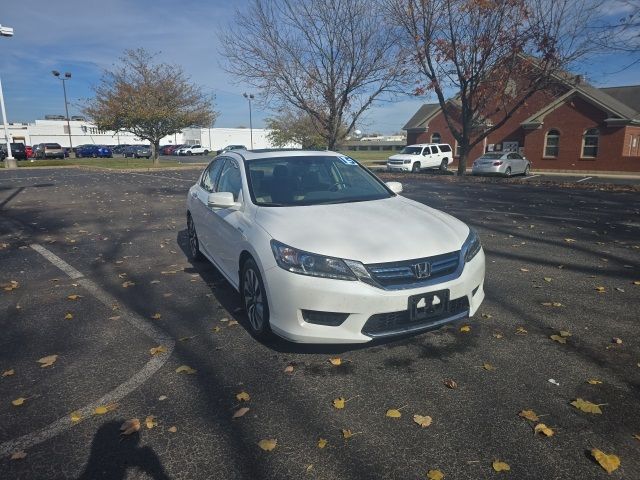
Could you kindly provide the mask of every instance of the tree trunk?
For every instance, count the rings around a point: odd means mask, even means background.
[[[156,166],[160,166],[159,151],[159,140],[154,140],[151,145],[152,153],[153,165]]]

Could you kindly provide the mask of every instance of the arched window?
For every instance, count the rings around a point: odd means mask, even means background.
[[[441,141],[441,134],[437,132],[436,132],[432,134],[431,139],[431,143],[440,143]]]
[[[589,129],[584,132],[583,136],[582,157],[587,158],[593,158],[597,157],[598,150],[599,136],[599,129]]]
[[[560,133],[557,129],[552,129],[547,132],[545,138],[545,142],[544,157],[557,157],[559,152]]]

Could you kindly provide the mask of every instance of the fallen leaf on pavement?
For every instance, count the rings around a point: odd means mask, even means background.
[[[570,238],[566,238],[563,240],[567,243],[574,243],[577,241],[574,239]]]
[[[11,376],[15,374],[15,373],[14,369],[8,369],[3,372],[1,376],[4,377]]]
[[[495,367],[492,365],[488,363],[484,363],[483,366],[484,369],[488,371],[491,371],[495,370]]]
[[[559,333],[560,337],[570,337],[571,335],[571,333],[567,331],[563,330],[559,331]]]
[[[238,322],[235,320],[230,320],[227,325],[230,326],[238,325]]]
[[[538,423],[534,428],[534,434],[541,433],[546,436],[549,437],[553,436],[555,432],[544,424],[542,423]]]
[[[566,338],[560,335],[553,334],[555,335],[551,335],[550,338],[551,339],[557,342],[562,344],[566,344],[567,342]]]
[[[633,437],[635,439],[639,441],[640,441],[640,434],[634,434]]]
[[[597,379],[590,379],[586,382],[592,385],[602,384],[602,381],[601,381]]]
[[[525,273],[530,271],[526,268],[520,268],[520,271]]]
[[[263,439],[258,442],[258,445],[262,450],[267,451],[271,451],[275,449],[277,445],[277,439]]]
[[[424,416],[416,414],[413,417],[413,421],[421,427],[424,428],[429,427],[432,423],[433,419],[429,416]]]
[[[499,332],[495,332],[491,335],[495,338],[497,339],[501,339],[505,336],[501,333]]]
[[[517,414],[521,417],[534,422],[539,420],[539,418],[537,414],[532,410],[523,410]]]
[[[292,365],[288,365],[284,370],[285,373],[293,373],[294,369],[294,366]]]
[[[344,439],[348,439],[355,435],[350,429],[342,429],[341,432]]]
[[[158,399],[159,401],[163,401],[167,399],[168,397],[165,395],[161,395]]]
[[[465,325],[461,327],[460,327],[459,331],[463,333],[467,333],[471,331],[471,327],[469,325]]]
[[[492,464],[493,469],[497,472],[508,471],[510,471],[510,466],[505,462],[497,460],[494,460]]]
[[[17,451],[12,453],[10,459],[13,460],[19,460],[23,459],[27,456],[26,452],[22,451]]]
[[[37,362],[41,364],[41,368],[45,368],[51,366],[57,361],[58,355],[49,355],[38,360]]]
[[[553,278],[552,280],[552,277],[544,277],[544,281],[549,283],[552,282]]]
[[[155,419],[155,417],[150,415],[145,418],[145,422],[144,422],[147,429],[151,429],[157,426],[157,422]]]
[[[618,338],[619,337],[615,337],[613,338],[612,339],[612,343],[617,344],[621,344],[623,343],[622,339]]]
[[[524,335],[528,334],[528,331],[523,327],[518,327],[516,330],[516,334],[519,335]]]
[[[102,415],[114,410],[117,408],[117,404],[113,403],[115,404],[110,404],[103,406],[99,406],[95,408],[94,413],[94,414],[98,415]]]
[[[67,297],[68,299],[74,301],[82,297],[81,295],[73,294]]]
[[[600,450],[595,448],[591,450],[591,454],[604,470],[610,473],[618,469],[621,463],[619,457],[613,454],[607,454]]]
[[[150,317],[155,320],[156,320],[161,318],[161,314],[159,313],[155,313]]]
[[[11,291],[18,288],[19,287],[19,283],[17,281],[13,280],[10,281],[10,282],[2,284],[0,284],[0,288],[1,287],[6,291]]]
[[[82,418],[81,413],[78,411],[74,411],[70,413],[70,417],[71,421],[75,423],[80,421]]]
[[[236,399],[239,401],[248,401],[250,400],[250,396],[247,392],[243,391],[237,394],[236,395]]]
[[[27,398],[21,397],[20,397],[10,402],[15,406],[19,406],[23,405],[26,399]]]
[[[67,320],[69,320],[73,319],[73,314],[71,312],[67,312],[69,313],[66,313],[65,317],[63,317]]]
[[[134,418],[126,421],[121,425],[120,429],[122,433],[120,435],[130,435],[140,430],[141,426],[139,418]]]
[[[439,470],[429,470],[427,473],[427,479],[430,480],[441,480],[444,478],[444,474]]]
[[[340,366],[342,363],[342,362],[341,358],[330,358],[329,361],[332,365],[336,366]]]
[[[319,438],[319,439],[317,443],[317,447],[321,449],[325,448],[328,443],[328,441],[327,440],[323,438]]]
[[[176,426],[173,426],[168,428],[168,431],[172,433],[176,433],[178,429],[177,428]]]
[[[386,412],[386,416],[392,418],[400,418],[402,414],[401,413],[398,409],[388,409]]]
[[[196,373],[196,370],[186,365],[182,365],[176,369],[176,373],[183,373],[183,372],[190,375]]]
[[[242,407],[237,410],[234,413],[232,417],[233,419],[242,417],[243,416],[250,410],[249,407]]]
[[[451,389],[456,389],[457,387],[457,383],[452,379],[445,379],[443,382],[445,386],[446,386]]]
[[[596,286],[595,289],[598,293],[604,293],[606,292],[606,288],[603,286]]]
[[[582,399],[577,397],[577,399],[569,403],[576,408],[586,413],[598,414],[602,414],[602,411],[599,405],[593,403]]]
[[[126,281],[122,283],[122,287],[125,288],[127,288],[131,286],[135,286],[135,282],[130,281]]]
[[[152,347],[150,350],[150,354],[152,355],[156,355],[162,353],[166,353],[167,351],[166,347],[164,346],[158,346],[156,347]]]

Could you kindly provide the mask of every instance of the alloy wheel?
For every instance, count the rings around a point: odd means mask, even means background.
[[[264,327],[264,302],[261,284],[256,272],[251,268],[247,268],[244,275],[243,288],[244,302],[248,318],[252,328],[257,333],[262,331]]]
[[[192,260],[198,260],[201,256],[199,249],[199,243],[194,223],[190,215],[188,218],[187,225],[189,245],[190,252]]]

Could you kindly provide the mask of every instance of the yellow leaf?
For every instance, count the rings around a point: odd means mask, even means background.
[[[501,333],[499,332],[495,332],[492,334],[494,338],[499,339],[503,338],[505,336]]]
[[[537,424],[534,428],[534,433],[541,433],[548,437],[549,437],[553,436],[555,432],[544,424],[540,423],[541,424]]]
[[[544,281],[549,282],[549,283],[552,282],[553,278],[552,280],[552,277],[544,277]]]
[[[563,337],[559,335],[554,335],[556,334],[552,335],[549,338],[557,342],[562,344],[566,344],[567,340]]]
[[[570,337],[571,335],[571,333],[567,331],[562,330],[558,332],[561,337]]]
[[[452,379],[445,379],[443,382],[445,386],[446,386],[451,389],[456,389],[457,387],[457,383]]]
[[[156,355],[162,353],[166,353],[167,351],[165,346],[159,346],[155,347],[152,347],[150,350],[150,354],[152,355]]]
[[[329,361],[332,365],[336,366],[340,366],[342,363],[342,362],[341,358],[337,358],[338,357],[334,358],[330,358]]]
[[[518,327],[516,330],[516,334],[520,335],[524,335],[528,334],[528,331],[523,327]]]
[[[82,418],[81,413],[78,411],[74,411],[70,413],[70,417],[71,421],[75,423],[80,421]]]
[[[484,369],[488,371],[491,371],[495,370],[495,367],[488,363],[484,363],[483,366]]]
[[[611,473],[617,469],[618,469],[620,465],[620,461],[619,457],[613,454],[607,454],[596,448],[591,450],[591,454],[604,470],[605,470],[609,473]]]
[[[1,376],[4,377],[11,376],[15,374],[15,373],[14,369],[9,369],[4,371]]]
[[[334,408],[339,409],[343,409],[345,406],[345,402],[346,402],[345,398],[341,397],[337,398],[332,401]]]
[[[258,441],[258,445],[262,450],[267,451],[271,451],[275,449],[277,445],[277,439],[264,439],[259,442]]]
[[[563,306],[562,303],[558,302],[552,302],[552,306],[555,307],[561,307]]]
[[[213,328],[212,326],[212,330],[215,334],[216,333],[222,329],[218,326],[214,326]]]
[[[285,373],[293,373],[294,369],[294,366],[292,365],[288,365],[284,370]]]
[[[19,460],[23,459],[27,456],[26,452],[22,451],[16,451],[11,454],[11,460]]]
[[[168,431],[172,433],[176,433],[177,431],[177,427],[175,426],[173,426],[168,428]]]
[[[161,318],[161,314],[159,313],[155,313],[150,317],[155,320],[156,320]]]
[[[633,437],[635,439],[639,441],[640,441],[640,434],[634,434]]]
[[[443,479],[445,475],[439,470],[429,470],[427,473],[427,479],[430,480],[441,480]]]
[[[602,384],[602,381],[601,381],[597,379],[590,379],[586,382],[592,385]]]
[[[471,331],[471,327],[469,325],[465,325],[461,327],[460,327],[459,331],[463,333],[467,333]]]
[[[67,313],[66,314],[64,318],[67,320],[69,320],[73,319],[73,314],[69,312]]]
[[[19,406],[23,405],[26,399],[27,398],[21,397],[20,397],[10,402],[15,406]]]
[[[388,409],[386,413],[386,416],[392,418],[400,418],[402,414],[401,413],[399,410],[395,409]]]
[[[576,242],[576,240],[571,238],[565,238],[564,241],[568,243],[572,243]]]
[[[243,416],[250,410],[249,407],[242,407],[235,411],[232,417],[233,419],[242,417]]]
[[[603,286],[596,286],[595,289],[598,293],[604,293],[606,292],[606,288]]]
[[[145,424],[147,428],[147,429],[151,429],[157,426],[157,421],[156,421],[154,416],[147,416],[145,419]]]
[[[130,435],[140,430],[141,426],[139,418],[134,418],[126,421],[120,426],[121,435]]]
[[[99,415],[105,414],[117,408],[117,404],[109,404],[105,406],[99,406],[94,410],[94,414]]]
[[[312,471],[313,469],[313,464],[309,464],[306,468],[306,472],[308,473]]]
[[[484,313],[480,315],[482,316],[480,317],[488,319],[493,318],[492,314]]]
[[[640,280],[637,280],[632,282],[634,283],[632,284],[636,285],[640,285]]]
[[[319,439],[317,443],[317,447],[321,449],[325,448],[328,443],[328,441],[327,440],[323,438],[319,438]]]
[[[539,418],[536,413],[532,410],[523,410],[517,414],[521,417],[534,422],[539,420]]]
[[[494,460],[492,464],[493,469],[497,472],[508,471],[510,471],[510,466],[505,462],[497,460]]]
[[[186,365],[182,365],[176,369],[176,373],[183,373],[183,372],[190,375],[196,373],[196,370]]]
[[[122,283],[122,287],[124,288],[128,288],[128,287],[136,285],[135,284],[135,283],[131,281],[126,281]]]
[[[73,294],[66,297],[70,300],[74,300],[73,301],[83,297],[81,295]]]
[[[348,439],[355,435],[354,434],[350,429],[342,429],[341,431],[344,439]]]
[[[598,414],[602,414],[602,411],[599,405],[593,403],[582,399],[577,397],[577,399],[569,403],[576,408],[586,413]]]
[[[58,355],[49,355],[38,360],[37,362],[41,364],[41,368],[45,368],[51,366],[57,361]]]
[[[432,423],[432,417],[415,414],[413,417],[413,421],[421,427],[424,428],[429,427]]]
[[[236,395],[236,399],[239,401],[248,401],[250,400],[250,396],[247,392],[243,391],[237,394]]]

